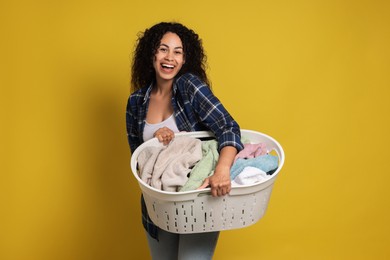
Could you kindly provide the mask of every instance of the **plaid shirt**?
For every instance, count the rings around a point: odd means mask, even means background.
[[[173,92],[171,101],[174,111],[175,120],[179,131],[188,131],[186,132],[207,130],[213,132],[218,142],[219,151],[226,146],[233,146],[239,151],[243,149],[241,141],[240,130],[239,126],[206,84],[195,75],[187,73],[176,79],[173,85]],[[135,92],[129,97],[126,114],[127,136],[131,151],[132,153],[143,141],[143,133],[146,115],[153,84],[149,86],[141,89]],[[157,238],[157,228],[149,218],[143,199],[142,200],[142,208],[143,224],[145,228],[151,236]]]

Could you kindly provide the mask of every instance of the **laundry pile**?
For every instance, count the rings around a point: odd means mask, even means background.
[[[169,145],[156,147],[151,146],[143,149],[139,154],[137,159],[138,163],[138,173],[142,181],[155,188],[166,191],[184,191],[195,190],[200,187],[205,179],[213,174],[219,157],[218,148],[218,144],[216,140],[202,141],[196,138],[187,136],[179,136],[174,138]],[[232,182],[232,186],[248,185],[265,181],[271,177],[278,167],[278,156],[270,154],[265,144],[263,143],[254,144],[250,143],[244,143],[244,149],[237,154],[231,168],[230,175]]]

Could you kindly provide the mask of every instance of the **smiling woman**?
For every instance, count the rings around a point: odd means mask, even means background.
[[[207,130],[213,132],[218,142],[219,159],[215,168],[214,174],[205,180],[202,187],[210,186],[212,196],[224,196],[231,191],[230,170],[237,152],[243,149],[239,126],[224,107],[216,96],[211,91],[205,71],[205,57],[201,41],[196,33],[179,23],[160,23],[144,31],[138,40],[133,59],[132,72],[132,86],[133,92],[129,98],[126,116],[128,140],[132,153],[142,143],[153,137],[157,137],[159,141],[166,145],[170,143],[176,133],[182,131],[189,132]],[[219,234],[219,232],[184,234],[176,234],[165,231],[157,227],[150,219],[143,198],[142,200],[143,224],[145,228],[151,253],[153,259],[200,259],[211,259],[214,253]]]
[[[172,116],[173,108],[170,104],[171,96],[171,88],[174,79],[181,69],[185,61],[183,54],[183,49],[181,40],[177,34],[168,31],[161,39],[161,43],[155,53],[153,64],[156,76],[156,86],[152,91],[150,96],[149,109],[146,119],[147,125],[146,129],[148,130],[144,135],[148,133],[150,124],[155,124],[163,122]],[[173,137],[173,132],[169,129],[178,131],[176,126],[172,125],[173,129],[169,128],[160,130],[167,134],[164,136],[159,136],[164,143],[169,143]],[[154,132],[152,134],[154,137]]]
[[[182,43],[180,37],[176,34],[171,32],[167,32],[163,37],[160,45],[156,52],[154,61],[153,63],[156,74],[157,85],[160,86],[167,84],[172,84],[174,78],[178,73],[181,69],[185,61],[183,54],[183,50]]]

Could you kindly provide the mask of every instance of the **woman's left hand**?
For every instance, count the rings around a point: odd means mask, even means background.
[[[230,168],[228,167],[225,169],[217,168],[213,175],[205,179],[205,180],[202,185],[197,189],[202,189],[207,187],[210,186],[212,196],[216,197],[217,196],[222,196],[226,195],[230,192],[231,188],[230,172]]]
[[[214,197],[218,196],[222,196],[226,195],[230,193],[231,189],[230,169],[232,165],[237,152],[236,148],[231,146],[226,146],[221,149],[219,159],[217,164],[213,175],[205,179],[204,183],[197,189],[203,189],[209,186],[211,187],[211,192]]]

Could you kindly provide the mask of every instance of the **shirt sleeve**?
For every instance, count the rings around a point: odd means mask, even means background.
[[[203,124],[213,132],[217,139],[219,146],[219,150],[226,146],[233,146],[239,151],[243,149],[243,146],[241,142],[241,137],[239,125],[232,117],[219,100],[212,92],[208,86],[196,76],[192,76],[186,83],[186,90],[189,91],[190,101],[199,118]]]
[[[134,111],[134,107],[137,107],[132,105],[132,97],[130,96],[128,100],[126,112],[126,119],[127,135],[128,141],[130,148],[132,154],[135,150],[141,143],[139,139],[138,130],[137,125],[138,127],[138,122],[135,116],[136,115],[136,111]]]

